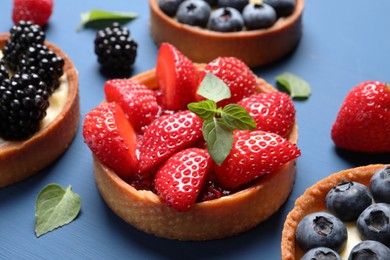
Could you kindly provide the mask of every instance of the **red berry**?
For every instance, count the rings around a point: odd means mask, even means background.
[[[188,110],[186,110],[170,115],[165,115],[153,121],[146,130],[139,144],[139,150],[140,154],[139,161],[140,170],[143,172],[149,169],[156,167],[166,159],[175,153],[193,144],[201,138],[202,138],[202,127],[203,121],[194,114]]]
[[[155,189],[165,203],[179,211],[187,211],[192,208],[200,192],[210,170],[211,169],[212,161],[211,157],[206,150],[197,148],[190,148],[181,151],[175,154],[166,161],[157,171],[155,179]]]
[[[376,81],[367,81],[361,83],[352,89],[346,97],[340,109],[331,131],[331,136],[336,146],[347,150],[361,152],[390,152],[390,87],[383,83]]]
[[[106,82],[104,88],[107,102],[117,102],[121,107],[127,116],[134,129],[138,132],[140,132],[141,128],[151,123],[156,117],[159,111],[159,107],[157,103],[156,97],[153,91],[144,85],[134,82],[130,79],[114,79]]]
[[[159,49],[156,67],[156,76],[161,92],[162,92],[161,101],[165,109],[172,110],[182,110],[187,109],[187,104],[194,101],[198,83],[198,73],[196,68],[192,62],[171,44],[166,43],[162,43]]]
[[[14,0],[12,18],[14,23],[16,24],[20,21],[23,20],[27,21],[31,21],[38,25],[43,26],[47,23],[52,13],[53,7],[53,0]]]
[[[123,111],[119,105],[115,103],[104,103],[93,109],[85,116],[83,127],[83,134],[84,140],[95,156],[104,164],[109,167],[118,174],[121,178],[126,179],[135,174],[138,170],[138,162],[136,154],[137,141],[137,137],[132,127],[128,121]]]
[[[234,190],[247,183],[260,177],[261,176],[272,173],[284,164],[300,156],[300,151],[296,146],[280,136],[276,134],[257,130],[252,131],[236,131],[234,135],[233,147],[230,153],[221,166],[215,166],[215,172],[219,182],[224,188]]]
[[[283,137],[287,137],[291,131],[293,125],[295,121],[295,109],[294,104],[290,96],[284,93],[280,92],[273,92],[271,93],[264,93],[253,95],[249,97],[242,99],[238,104],[245,108],[255,121],[256,123],[256,129],[275,133]]]

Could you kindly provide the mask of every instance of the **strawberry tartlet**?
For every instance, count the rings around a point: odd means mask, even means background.
[[[180,240],[212,240],[236,235],[252,228],[275,213],[288,197],[293,186],[296,174],[296,159],[301,153],[296,146],[298,135],[293,104],[291,98],[277,91],[263,80],[256,77],[242,61],[231,57],[221,57],[207,64],[195,64],[172,45],[165,43],[160,46],[156,68],[127,79],[108,80],[104,85],[106,100],[87,114],[83,126],[84,140],[93,153],[95,178],[98,189],[105,202],[117,215],[136,228],[156,236]],[[222,82],[231,94],[227,99],[214,98],[207,86],[217,87]],[[216,104],[225,108],[214,109],[222,114],[217,116],[212,112],[207,116],[198,111],[211,112]],[[228,152],[222,156],[225,150],[220,147],[231,140]],[[267,102],[262,103],[263,95],[267,97]],[[261,120],[261,116],[267,116],[268,120]],[[266,103],[276,105],[267,107]]]

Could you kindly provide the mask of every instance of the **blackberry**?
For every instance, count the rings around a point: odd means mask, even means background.
[[[3,58],[6,68],[12,72],[16,71],[17,67],[20,57],[26,49],[30,46],[34,44],[43,44],[45,39],[45,35],[40,26],[37,25],[29,21],[21,21],[12,27],[10,31],[10,37],[7,41],[3,49]]]
[[[26,139],[39,130],[41,120],[46,116],[46,110],[49,105],[48,99],[49,95],[46,89],[45,83],[35,74],[20,74],[16,73],[9,79],[5,79],[0,86],[0,136],[7,140],[21,140]]]
[[[138,45],[130,36],[130,32],[127,28],[119,26],[119,23],[114,23],[113,25],[106,28],[97,32],[95,40],[95,52],[98,57],[98,61],[102,66],[104,68],[110,70],[128,70],[135,61],[137,50]]]
[[[50,95],[56,89],[57,89],[60,84],[59,78],[63,75],[63,71],[64,61],[61,57],[57,56],[54,52],[44,45],[38,44],[30,46],[22,56],[19,63],[18,68],[19,73],[31,74],[33,73],[38,75],[42,81],[46,82],[47,89]]]
[[[4,64],[3,60],[0,60],[0,85],[3,81],[3,80],[7,79],[9,77],[8,74],[8,73],[4,65]]]

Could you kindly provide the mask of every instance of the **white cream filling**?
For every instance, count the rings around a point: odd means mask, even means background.
[[[347,243],[344,249],[340,254],[340,257],[343,259],[348,259],[350,253],[353,247],[357,245],[359,243],[363,241],[360,239],[359,232],[357,228],[356,221],[351,221],[353,222],[344,222],[345,225],[347,229],[348,234],[348,238]]]

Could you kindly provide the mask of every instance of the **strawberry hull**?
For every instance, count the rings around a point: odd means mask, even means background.
[[[296,172],[296,159],[283,165],[274,173],[266,175],[258,182],[250,187],[235,193],[217,199],[196,203],[190,211],[180,212],[165,204],[159,196],[151,191],[145,190],[138,190],[124,181],[114,172],[94,157],[94,169],[97,186],[103,199],[114,212],[128,223],[145,232],[161,237],[180,240],[207,240],[218,239],[239,234],[252,228],[269,217],[276,212],[289,196],[295,180]],[[135,76],[131,79],[152,88],[157,88],[158,84],[154,69]],[[255,79],[261,92],[273,92],[277,90],[260,78]],[[298,137],[296,122],[287,140],[296,144]],[[205,65],[197,64],[198,71],[202,69]]]

